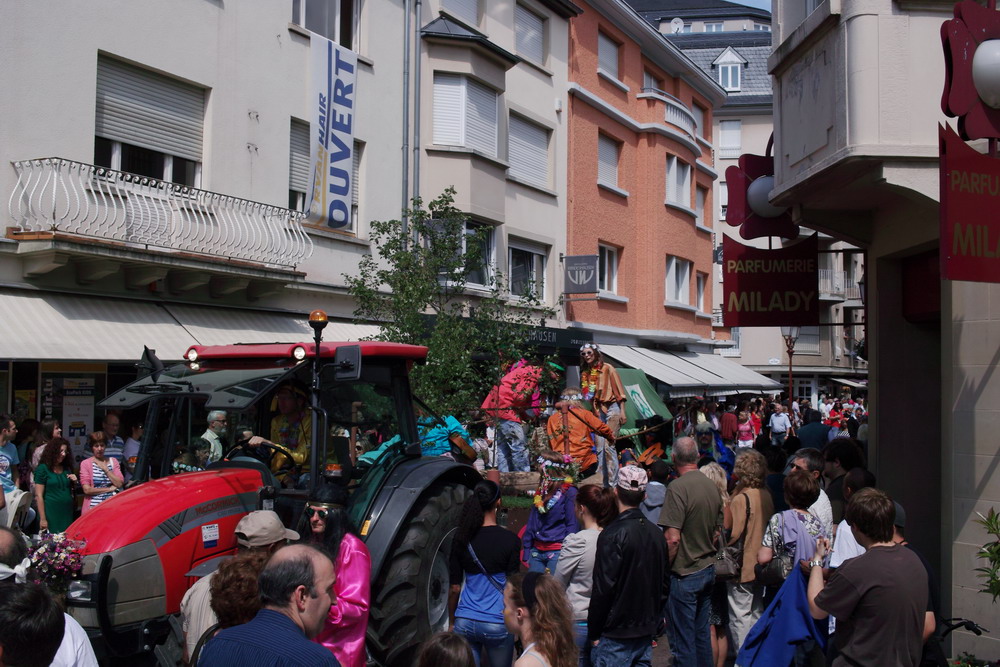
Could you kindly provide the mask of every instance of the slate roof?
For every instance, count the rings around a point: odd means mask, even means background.
[[[660,20],[669,20],[674,17],[687,18],[731,18],[746,17],[755,18],[769,23],[772,15],[768,11],[722,0],[626,0],[626,2],[649,22],[658,27]]]
[[[674,34],[667,38],[676,45],[701,69],[714,78],[718,78],[716,71],[711,65],[730,45],[741,56],[748,61],[748,65],[742,69],[741,88],[740,92],[729,92],[725,107],[736,105],[764,104],[769,103],[772,95],[771,78],[767,70],[767,59],[771,52],[770,39],[763,45],[742,46],[733,40],[721,40],[713,34],[713,45],[704,49],[702,44],[687,45],[697,40],[684,40],[685,44],[681,44]],[[734,33],[734,37],[744,33]]]
[[[457,41],[476,44],[513,64],[521,63],[521,58],[491,42],[484,34],[464,26],[444,15],[443,15],[424,26],[421,30],[421,35],[426,38],[433,38]]]

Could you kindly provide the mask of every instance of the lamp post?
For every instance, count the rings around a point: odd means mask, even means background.
[[[788,372],[788,405],[789,419],[792,419],[793,409],[792,405],[794,389],[793,378],[793,358],[795,345],[800,333],[800,326],[782,326],[780,329],[785,342],[789,365]]]

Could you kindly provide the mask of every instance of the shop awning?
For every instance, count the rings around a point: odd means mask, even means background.
[[[626,408],[626,421],[621,425],[628,429],[636,428],[637,423],[658,416],[666,422],[673,418],[670,412],[647,378],[644,372],[640,370],[622,368],[617,370],[627,395]]]
[[[831,381],[838,384],[843,385],[857,389],[868,389],[868,384],[859,381],[843,378],[830,377]]]
[[[303,315],[248,310],[165,304],[136,300],[105,298],[28,290],[0,289],[0,359],[43,361],[90,361],[133,363],[141,357],[144,345],[155,350],[162,360],[180,359],[189,346],[196,344],[215,344],[311,341],[313,335]],[[323,335],[326,340],[358,340],[378,332],[377,326],[330,322]]]
[[[605,355],[626,365],[640,370],[670,387],[670,396],[676,398],[703,395],[719,395],[781,391],[779,383],[729,360],[713,354],[690,352],[676,352],[615,345],[602,345],[601,349]]]

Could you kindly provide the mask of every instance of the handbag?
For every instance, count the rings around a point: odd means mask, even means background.
[[[755,570],[756,582],[762,585],[772,587],[781,587],[793,567],[792,558],[786,555],[782,536],[784,520],[782,512],[781,519],[782,530],[778,530],[777,539],[772,548],[774,554],[771,560],[766,564],[755,564]]]
[[[750,502],[746,493],[742,493],[746,500],[746,517],[743,534],[737,543],[732,545],[726,545],[725,531],[720,528],[717,538],[717,550],[715,564],[715,577],[717,581],[733,579],[739,579],[742,571],[745,541],[747,531],[749,526],[750,512]]]

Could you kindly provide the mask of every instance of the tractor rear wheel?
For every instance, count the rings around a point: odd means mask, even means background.
[[[427,490],[411,511],[405,526],[400,530],[373,589],[375,593],[369,623],[375,656],[382,664],[392,667],[411,667],[421,642],[436,632],[447,629],[448,620],[449,568],[450,549],[464,502],[471,492],[465,485],[450,482],[434,486]]]

